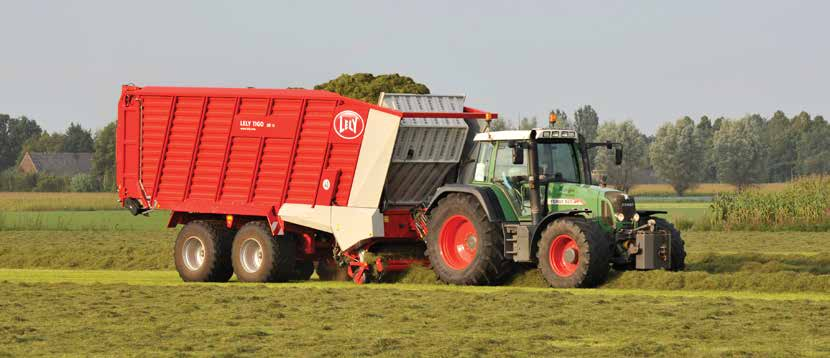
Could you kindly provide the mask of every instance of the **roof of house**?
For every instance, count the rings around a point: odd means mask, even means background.
[[[30,152],[28,153],[38,172],[41,172],[53,175],[62,176],[70,176],[81,173],[89,173],[92,169],[92,159],[93,153],[68,153],[64,152],[52,153],[46,153]]]

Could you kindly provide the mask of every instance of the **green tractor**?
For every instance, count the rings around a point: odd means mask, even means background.
[[[589,148],[602,147],[614,151],[617,166],[623,161],[620,143],[587,143],[573,130],[546,128],[536,130],[487,131],[475,135],[474,142],[478,149],[473,175],[461,184],[448,184],[440,187],[427,206],[422,220],[429,259],[434,270],[441,280],[452,284],[473,285],[497,284],[503,280],[517,264],[536,265],[549,284],[559,288],[594,287],[605,282],[612,267],[616,270],[649,270],[653,269],[684,270],[686,254],[680,232],[670,222],[655,216],[666,212],[636,210],[634,198],[620,191],[592,184]]]

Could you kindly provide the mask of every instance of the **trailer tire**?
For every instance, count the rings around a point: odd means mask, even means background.
[[[595,287],[606,281],[610,268],[609,261],[610,255],[609,246],[599,229],[593,224],[580,217],[566,217],[557,220],[548,225],[542,233],[538,243],[537,257],[539,270],[550,286],[558,288],[572,288]]]
[[[174,258],[176,269],[184,282],[227,282],[233,274],[233,269],[231,259],[231,233],[219,221],[210,221],[196,220],[186,224],[178,234],[174,248]]]
[[[656,228],[660,230],[665,230],[670,233],[671,257],[671,264],[670,271],[681,271],[685,270],[685,258],[686,256],[685,245],[680,232],[674,225],[665,219],[652,217],[656,223]]]
[[[426,253],[430,260],[432,267],[439,279],[447,283],[461,285],[491,285],[500,283],[511,272],[512,262],[504,256],[504,238],[500,226],[490,221],[478,200],[472,195],[453,193],[441,199],[430,213],[428,233],[426,239],[427,249]]]
[[[252,221],[242,226],[235,236],[233,243],[232,257],[233,267],[238,279],[243,282],[283,282],[295,278],[296,252],[296,241],[290,236],[273,236],[267,224],[263,221]]]

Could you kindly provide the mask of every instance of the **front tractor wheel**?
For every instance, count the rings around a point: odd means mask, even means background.
[[[233,259],[233,267],[238,279],[243,282],[279,282],[286,281],[296,278],[296,241],[290,236],[273,236],[266,223],[261,221],[254,221],[246,224],[238,231],[233,241],[232,255]]]
[[[224,228],[219,221],[202,221],[191,221],[183,227],[177,238],[174,249],[175,266],[181,278],[187,282],[227,282],[233,274],[231,262],[231,240],[229,231]]]
[[[538,268],[548,283],[553,287],[561,288],[594,287],[605,282],[609,271],[609,246],[598,230],[593,228],[590,223],[580,218],[563,218],[553,222],[543,231],[539,243],[538,256]]]
[[[437,207],[432,211],[429,223],[429,233],[426,239],[428,255],[434,271],[441,280],[448,283],[462,285],[482,285],[498,283],[510,270],[511,262],[504,257],[504,242],[503,235],[498,225],[489,221],[484,211],[477,200],[471,196],[462,194],[451,194],[439,202]]]

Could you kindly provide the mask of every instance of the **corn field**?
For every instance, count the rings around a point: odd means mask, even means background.
[[[808,176],[796,180],[788,184],[783,190],[776,192],[767,192],[753,188],[734,193],[722,193],[716,196],[712,202],[713,218],[721,223],[724,229],[744,229],[819,230],[823,231],[830,229],[830,176]]]

